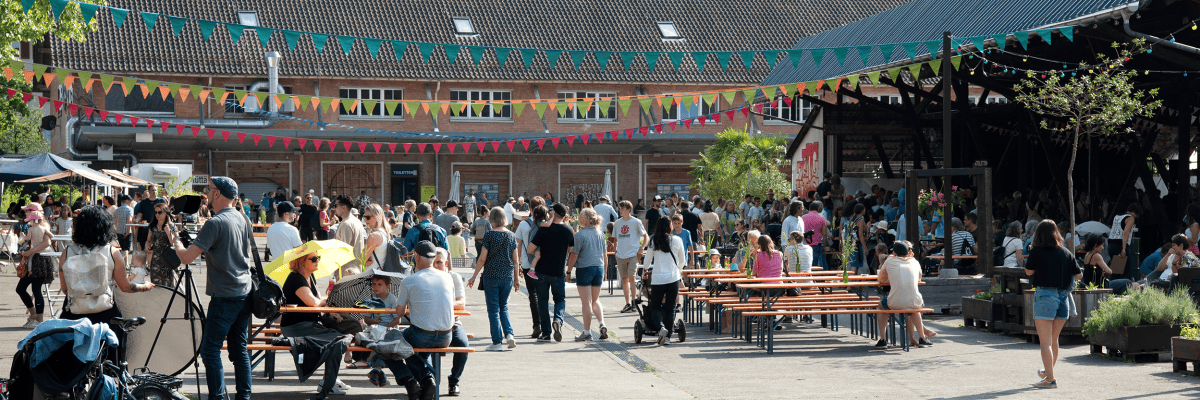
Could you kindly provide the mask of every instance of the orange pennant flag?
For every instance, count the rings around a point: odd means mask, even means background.
[[[27,84],[32,85],[35,75],[36,74],[32,71],[23,70],[21,71],[24,76],[25,80]]]
[[[4,70],[4,74],[6,78],[7,79],[11,80],[13,76],[13,70],[7,67],[5,67]]]
[[[170,93],[170,88],[166,86],[160,86],[157,88],[160,93],[161,98],[165,101],[166,101]]]
[[[353,112],[357,112],[356,111],[360,103],[360,100],[356,100],[358,99],[354,100],[349,108],[349,111]]]
[[[427,103],[422,102],[421,105],[422,108],[426,115],[427,114],[428,115],[430,111],[429,106],[429,104]]]
[[[186,87],[181,87],[177,90],[179,90],[180,99],[179,99],[181,103],[186,102],[186,100],[189,96],[190,92],[190,89]]]
[[[274,99],[274,104],[278,104],[281,109],[283,107],[282,100],[281,102],[277,94],[272,96]]]
[[[76,77],[71,75],[66,75],[63,79],[64,84],[66,88],[71,88],[73,84]]]
[[[299,109],[303,109],[304,108],[299,97],[298,96],[294,96],[289,99],[294,103],[294,107]]]
[[[319,97],[312,97],[310,102],[311,107],[315,110],[319,107],[320,99]]]
[[[449,103],[440,103],[440,109],[443,114],[447,113],[449,108]]]
[[[330,100],[331,107],[334,111],[338,109],[340,103],[340,99],[336,98]]]
[[[135,86],[140,89],[143,95],[143,98],[148,98],[150,93],[150,91],[147,85],[141,84],[136,84]]]
[[[51,86],[50,85],[54,80],[56,76],[56,74],[51,72],[44,72],[42,75],[43,81],[47,86]]]

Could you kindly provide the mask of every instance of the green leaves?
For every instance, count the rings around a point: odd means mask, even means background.
[[[695,178],[693,184],[705,198],[740,198],[746,193],[763,196],[768,191],[785,192],[790,189],[785,175],[778,171],[782,156],[785,150],[785,139],[781,136],[762,134],[752,135],[742,129],[731,128],[717,134],[717,142],[707,147],[692,164],[693,170],[690,174]]]

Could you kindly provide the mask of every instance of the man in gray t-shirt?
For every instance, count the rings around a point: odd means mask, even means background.
[[[448,200],[445,206],[443,214],[435,216],[432,221],[434,224],[442,228],[447,233],[451,232],[454,222],[458,222],[459,220],[457,216],[458,208],[457,202],[453,200]]]
[[[210,398],[226,398],[224,375],[221,353],[221,342],[226,339],[230,359],[235,369],[236,395],[233,399],[249,400],[251,395],[250,357],[247,348],[247,333],[251,315],[251,293],[252,284],[249,265],[245,259],[251,256],[250,251],[249,221],[245,215],[231,206],[233,199],[238,193],[236,182],[227,177],[213,176],[205,192],[217,214],[206,222],[195,240],[185,249],[174,231],[168,230],[174,249],[184,265],[189,264],[202,254],[206,254],[207,281],[206,292],[210,297],[206,321],[200,348],[200,354],[205,367],[205,372]]]

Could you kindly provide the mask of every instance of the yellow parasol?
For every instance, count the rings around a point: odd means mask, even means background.
[[[280,283],[285,282],[287,277],[291,272],[290,261],[307,256],[319,256],[318,267],[314,274],[314,278],[321,278],[331,275],[347,263],[355,259],[352,246],[339,240],[325,240],[323,241],[310,241],[296,248],[287,251],[263,267],[266,274]]]

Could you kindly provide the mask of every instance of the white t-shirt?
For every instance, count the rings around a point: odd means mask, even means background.
[[[516,210],[512,204],[508,203],[502,208],[505,213],[507,218],[508,223],[511,224],[513,223],[513,216]]]
[[[520,255],[521,267],[524,271],[530,269],[529,263],[530,259],[527,255],[526,250],[532,239],[531,234],[533,231],[531,225],[533,221],[531,219],[526,221],[522,221],[518,226],[515,233],[519,241],[518,250]]]
[[[788,245],[783,252],[787,265],[784,267],[791,271],[796,271],[798,266],[800,272],[810,272],[812,268],[813,258],[813,252],[811,246],[803,244]]]
[[[616,255],[617,258],[626,259],[635,257],[641,244],[641,239],[647,232],[639,219],[631,217],[627,220],[618,217],[614,224],[614,234],[617,238]]]
[[[756,220],[762,216],[763,212],[762,208],[757,206],[751,206],[745,214],[745,221],[752,221]]]
[[[789,216],[783,220],[781,233],[783,242],[787,241],[791,231],[800,231],[802,234],[805,230],[805,226],[803,220],[795,216]]]
[[[277,258],[283,255],[284,252],[303,245],[298,230],[290,224],[281,222],[277,222],[270,225],[266,232],[267,236],[267,243],[273,257]]]
[[[650,265],[653,270],[651,276],[651,285],[657,285],[668,284],[676,282],[681,279],[681,275],[680,271],[683,265],[686,265],[686,257],[682,239],[675,235],[670,235],[670,245],[671,253],[666,253],[651,249],[646,254],[645,264]]]
[[[607,224],[613,221],[614,218],[619,218],[619,217],[615,210],[608,203],[599,203],[594,206],[593,209],[602,219],[600,227],[602,231],[607,229]]]

